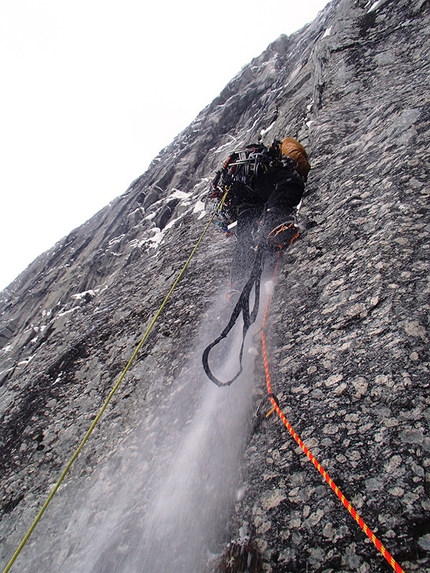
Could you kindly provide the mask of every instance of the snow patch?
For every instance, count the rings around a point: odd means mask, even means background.
[[[172,198],[183,199],[187,199],[192,194],[175,189],[173,193],[169,195],[169,199]]]
[[[260,131],[260,135],[263,137],[275,126],[276,120],[275,120],[269,127]]]
[[[217,153],[217,154],[224,151],[225,149],[230,148],[234,145],[237,140],[238,139],[230,135],[227,137],[230,137],[231,141],[226,143],[221,146],[214,152]]]
[[[381,2],[381,0],[377,0],[368,10],[367,12],[369,13],[377,9],[378,6]]]
[[[114,238],[109,241],[109,246],[111,246],[115,244],[120,242],[125,236],[125,234],[123,234],[116,237]]]
[[[198,200],[194,206],[192,213],[194,214],[203,212],[205,215],[205,205],[203,201],[199,200]]]
[[[327,28],[324,33],[322,37],[323,38],[328,37],[326,36],[330,36],[331,32],[331,29],[333,28],[329,27],[331,28]]]
[[[63,312],[61,312],[57,315],[56,319],[57,319],[66,315],[70,314],[79,308],[80,307],[75,307],[71,309]]]
[[[95,295],[95,291],[93,290],[89,290],[76,294],[72,295],[71,298],[77,300],[88,300],[89,298],[93,298]]]
[[[30,356],[28,359],[18,362],[17,366],[24,366],[28,364],[33,358],[33,356]]]
[[[172,220],[164,227],[163,232],[164,233],[168,230],[172,228],[177,222],[178,221],[183,217],[181,216]]]
[[[153,236],[149,238],[149,242],[150,241],[154,244],[151,246],[155,246],[161,243],[161,242],[164,237],[164,232],[162,231],[157,227],[152,230],[155,231],[155,232]]]

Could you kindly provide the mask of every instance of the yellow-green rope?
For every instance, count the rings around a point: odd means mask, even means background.
[[[222,207],[225,201],[228,191],[227,191],[214,211],[188,258],[164,299],[160,307],[150,323],[143,336],[117,381],[111,390],[100,410],[96,416],[82,440],[63,470],[57,482],[51,491],[36,517],[11,558],[3,572],[8,573],[43,515],[49,504],[59,488],[74,462],[86,443],[110,402],[136,358],[140,350],[147,339],[153,327],[185,272],[208,230],[217,213]]]

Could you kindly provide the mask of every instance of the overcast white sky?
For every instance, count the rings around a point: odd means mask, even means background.
[[[199,0],[166,1],[128,0],[0,0],[0,290],[5,287],[35,258],[117,196],[123,193],[132,181],[146,170],[151,160],[215,98],[233,76],[281,34],[290,34],[312,20],[329,0],[216,0],[210,3]]]

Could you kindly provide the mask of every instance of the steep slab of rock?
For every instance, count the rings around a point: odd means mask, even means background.
[[[297,136],[309,150],[312,169],[301,214],[309,230],[283,255],[281,272],[272,303],[267,333],[274,391],[291,423],[405,571],[430,571],[429,542],[430,477],[429,326],[429,108],[428,95],[430,8],[427,0],[333,0],[312,24],[290,37],[282,36],[238,74],[190,126],[156,157],[147,172],[131,184],[126,192],[38,259],[0,295],[0,365],[2,545],[0,559],[6,563],[48,491],[89,425],[195,243],[206,220],[203,201],[212,175],[233,147],[262,138],[266,144],[285,135]],[[241,467],[242,494],[225,528],[225,541],[249,529],[258,570],[270,572],[390,571],[389,567],[367,540],[274,416],[254,423]],[[144,413],[158,407],[160,395],[174,387],[178,376],[196,349],[196,336],[217,294],[227,289],[232,242],[213,227],[99,428],[69,478],[79,484],[115,449]],[[256,406],[265,396],[264,371],[257,365]],[[224,561],[224,571],[242,571],[234,562]],[[67,571],[67,555],[61,567]]]

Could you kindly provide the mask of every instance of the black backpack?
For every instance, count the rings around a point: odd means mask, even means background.
[[[249,192],[253,192],[253,184],[255,180],[265,175],[270,170],[282,166],[280,141],[275,140],[269,148],[260,143],[252,144],[234,151],[225,161],[221,170],[217,171],[215,177],[212,181],[208,199],[219,201],[224,195],[227,190],[228,194],[220,214],[222,221],[217,223],[226,231],[225,227],[236,219],[235,199],[235,191],[240,187],[245,187]]]

